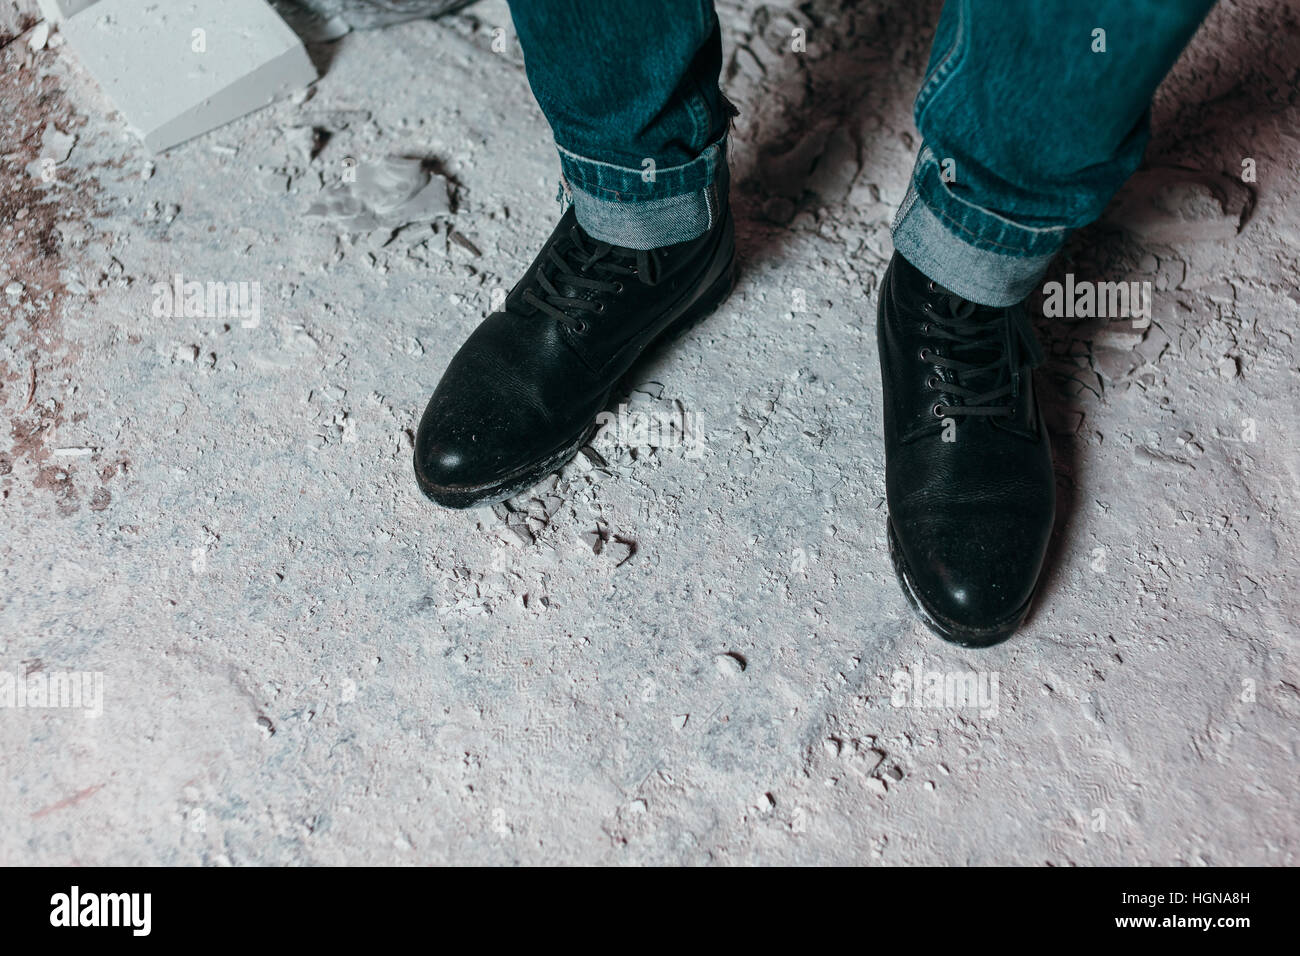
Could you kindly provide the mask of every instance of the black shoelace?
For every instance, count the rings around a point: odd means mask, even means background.
[[[565,237],[553,244],[542,267],[535,274],[535,286],[526,290],[520,299],[577,332],[586,332],[588,325],[586,314],[602,314],[607,307],[603,296],[623,292],[623,279],[634,277],[646,285],[653,285],[658,279],[658,259],[649,251],[627,249],[592,239],[575,224]],[[593,297],[583,296],[583,290],[594,293]]]
[[[1042,364],[1043,354],[1034,334],[1027,312],[1022,306],[995,308],[977,305],[931,282],[928,291],[940,294],[940,298],[927,303],[924,310],[927,319],[922,331],[946,344],[943,356],[927,348],[920,349],[920,360],[951,372],[949,376],[931,376],[926,384],[932,391],[956,397],[961,404],[936,403],[932,410],[937,417],[976,416],[1013,417],[1021,389],[1021,369],[1027,364],[1032,368]]]

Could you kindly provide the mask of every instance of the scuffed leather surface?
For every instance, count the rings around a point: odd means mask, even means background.
[[[882,283],[878,313],[878,348],[882,371],[888,513],[919,599],[940,623],[959,629],[991,629],[1029,602],[1042,566],[1054,518],[1055,490],[1049,443],[1036,403],[1030,369],[1022,369],[1022,389],[1013,419],[957,418],[954,442],[943,442],[943,422],[933,412],[934,403],[953,399],[926,388],[926,380],[942,370],[919,359],[921,348],[942,351],[944,344],[923,334],[927,278],[896,254]]]
[[[654,286],[626,277],[622,294],[602,296],[610,303],[603,314],[582,313],[589,326],[585,331],[574,330],[521,300],[536,270],[543,267],[548,249],[575,223],[570,209],[507,300],[510,310],[492,314],[472,333],[450,362],[421,419],[415,442],[416,466],[425,482],[441,487],[479,487],[507,477],[561,449],[591,423],[607,402],[610,390],[650,342],[685,311],[729,263],[735,243],[729,211],[717,228],[695,241],[651,252],[660,276]]]

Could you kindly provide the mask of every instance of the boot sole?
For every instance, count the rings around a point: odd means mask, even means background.
[[[494,504],[520,494],[568,463],[591,438],[597,429],[594,419],[553,453],[506,478],[480,486],[440,486],[426,480],[420,470],[418,460],[414,462],[417,484],[426,497],[445,507],[461,509],[484,504]],[[674,341],[716,310],[730,293],[735,281],[735,262],[734,253],[722,273],[685,312],[645,345],[639,357],[647,354],[655,347]],[[601,402],[602,408],[607,405],[617,383],[605,395]]]
[[[1006,618],[986,628],[973,628],[944,622],[940,617],[928,609],[916,588],[899,544],[891,521],[887,521],[890,558],[897,578],[908,601],[919,619],[933,632],[946,641],[959,646],[970,648],[984,648],[1003,642],[1013,634],[1023,622],[1037,593],[1038,582],[1023,605]]]

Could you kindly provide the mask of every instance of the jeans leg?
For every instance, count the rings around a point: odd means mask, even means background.
[[[717,87],[721,63],[720,29],[710,0],[510,0],[511,12],[523,51],[530,85],[554,132],[566,189],[580,224],[593,237],[625,247],[648,249],[694,239],[708,231],[726,208],[726,137],[731,114]]]
[[[1140,164],[1149,136],[1149,105],[1155,90],[1215,0],[947,0],[942,12],[926,76],[915,103],[915,119],[923,140],[909,189],[893,226],[895,249],[926,275],[968,299],[991,306],[1008,306],[1030,294],[1070,231],[1097,219],[1111,197]]]

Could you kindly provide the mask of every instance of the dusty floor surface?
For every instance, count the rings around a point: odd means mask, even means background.
[[[722,0],[728,91],[741,107],[734,162],[745,273],[718,313],[638,371],[628,411],[686,422],[692,441],[665,427],[633,449],[610,429],[556,482],[495,510],[440,512],[420,496],[410,474],[411,429],[448,359],[551,231],[557,165],[499,0],[458,15],[350,36],[314,51],[326,73],[306,102],[280,104],[151,160],[64,49],[30,50],[27,33],[3,47],[0,337],[0,676],[50,687],[63,671],[100,675],[102,715],[55,707],[0,708],[0,863],[326,864],[341,863],[1300,863],[1296,524],[1300,293],[1300,20],[1284,0],[1223,4],[1158,95],[1150,166],[1185,166],[1239,182],[1244,157],[1256,162],[1244,229],[1188,228],[1167,243],[1099,226],[1076,238],[1059,268],[1088,279],[1152,281],[1154,324],[1143,336],[1078,321],[1042,321],[1062,509],[1048,577],[1032,621],[1011,643],[979,653],[943,645],[911,617],[888,564],[874,290],[890,252],[887,224],[903,193],[917,140],[910,113],[938,3]],[[330,187],[392,155],[426,159],[414,223],[387,209],[350,228]],[[249,283],[257,314],[186,316],[154,288],[181,281]],[[956,688],[970,674],[984,706],[923,692],[935,679]],[[807,53],[788,52],[793,27],[807,29]]]

